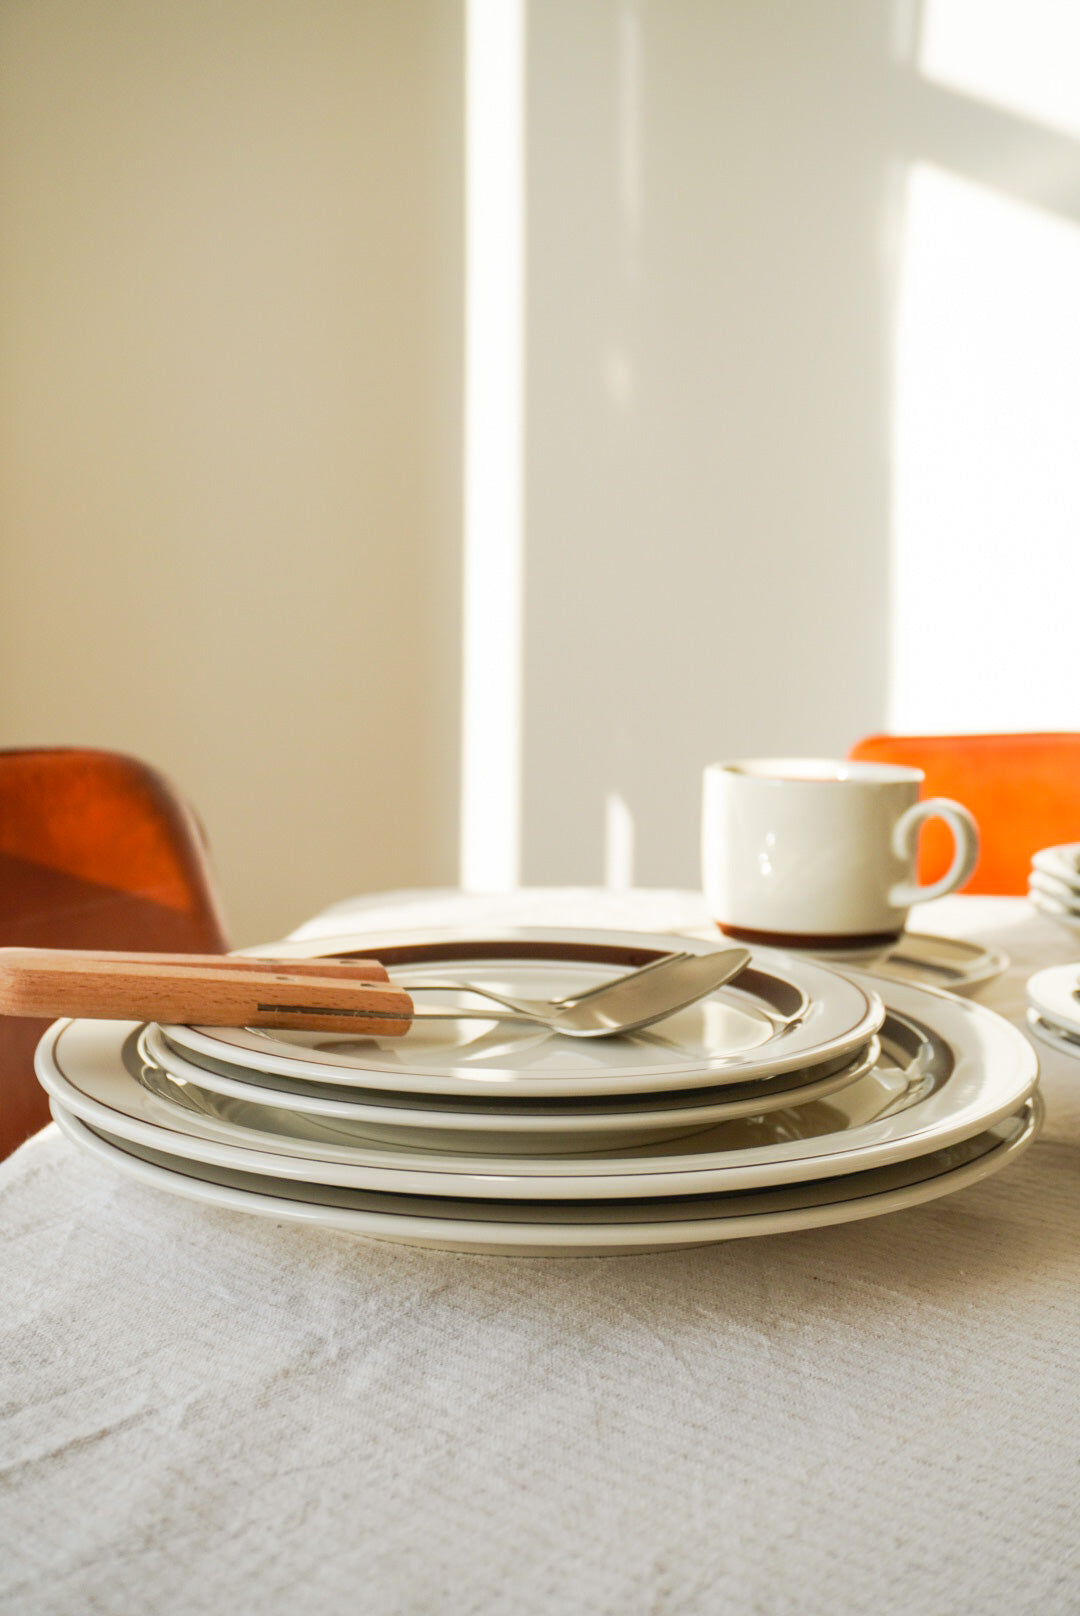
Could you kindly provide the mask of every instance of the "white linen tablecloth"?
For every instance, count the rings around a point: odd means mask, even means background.
[[[805,1613],[1076,1613],[1080,1603],[1080,1065],[1040,1048],[1048,1113],[1043,1137],[1016,1166],[953,1197],[879,1219],[656,1256],[562,1260],[465,1256],[407,1248],[211,1209],[143,1186],[79,1152],[50,1127],[0,1167],[0,1611],[12,1613],[430,1612]],[[451,894],[401,894],[331,911],[319,924],[459,924],[466,920],[660,927],[701,923],[700,900],[689,894],[572,892],[472,900]],[[1039,966],[1080,956],[1080,945],[1020,900],[950,899],[919,916],[918,926],[1006,947],[1014,966],[979,997],[1019,1023],[1025,978]]]

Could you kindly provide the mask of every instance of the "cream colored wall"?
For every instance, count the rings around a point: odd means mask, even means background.
[[[524,875],[529,882],[602,880],[608,797],[620,798],[619,845],[632,821],[637,880],[659,886],[698,883],[701,767],[710,760],[757,753],[842,755],[859,736],[882,727],[991,730],[1068,724],[1076,707],[1066,667],[1078,489],[1067,444],[1076,419],[1075,225],[1080,218],[1076,4],[982,5],[976,0],[535,0],[527,13],[528,356],[525,520]],[[911,175],[935,177],[935,214],[908,203]],[[1058,611],[1046,598],[1045,577],[1059,578]],[[1002,635],[1021,652],[1002,659]]]
[[[800,0],[799,5],[727,0],[547,0],[530,8],[528,51],[529,274],[526,511],[524,873],[527,880],[588,882],[603,879],[606,798],[618,793],[633,820],[639,881],[697,885],[701,768],[713,758],[775,752],[838,752],[885,718],[888,645],[891,234],[902,145],[896,111],[906,63],[897,51],[890,0]]]
[[[133,752],[163,767],[195,801],[208,825],[236,942],[276,936],[324,903],[357,891],[456,878],[458,774],[462,227],[462,8],[450,0],[157,0],[7,0],[0,16],[0,745],[91,744]]]

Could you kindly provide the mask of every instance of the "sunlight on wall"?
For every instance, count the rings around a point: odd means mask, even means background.
[[[634,849],[635,839],[633,815],[623,796],[617,792],[608,792],[605,801],[604,885],[610,891],[627,891],[634,885]]]
[[[899,316],[894,461],[893,668],[890,725],[895,731],[1080,728],[1080,689],[1073,650],[1080,583],[1080,237],[1078,227],[928,166],[917,166],[910,174]]]
[[[1080,7],[1075,0],[929,0],[923,21],[919,68],[925,77],[1068,134],[1080,136]]]
[[[524,0],[468,0],[466,36],[466,280],[465,522],[463,630],[461,881],[465,890],[504,890],[518,880],[520,830],[523,386],[524,86]]]

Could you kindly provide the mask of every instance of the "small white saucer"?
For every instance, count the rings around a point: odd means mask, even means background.
[[[836,966],[847,964],[874,975],[924,986],[934,986],[953,993],[966,994],[1004,974],[1010,963],[1008,954],[970,941],[914,932],[906,932],[889,945],[868,950],[842,950],[816,951],[816,956]]]
[[[1036,909],[1074,934],[1080,932],[1080,911],[1070,908],[1049,896],[1039,887],[1029,886],[1029,899]]]
[[[1032,858],[1032,864],[1034,869],[1074,889],[1080,888],[1080,842],[1050,847],[1036,851]]]
[[[1027,1029],[1032,1036],[1054,1050],[1074,1059],[1080,1060],[1080,1039],[1071,1036],[1063,1029],[1052,1025],[1042,1017],[1033,1008],[1027,1011]]]
[[[1066,883],[1033,867],[1029,877],[1029,895],[1036,893],[1067,910],[1080,913],[1080,888]]]
[[[1025,986],[1028,1004],[1038,1017],[1055,1031],[1068,1035],[1076,1041],[1080,1038],[1080,963],[1070,963],[1046,968],[1032,975]]]

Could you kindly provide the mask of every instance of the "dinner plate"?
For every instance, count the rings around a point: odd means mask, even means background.
[[[1017,1109],[1033,1088],[1039,1067],[1030,1043],[1011,1025],[989,1011],[939,992],[889,983],[889,1006],[882,1034],[887,1060],[830,1098],[761,1117],[727,1122],[672,1147],[616,1151],[603,1158],[522,1159],[514,1155],[460,1160],[415,1149],[303,1152],[284,1136],[285,1149],[275,1154],[272,1136],[257,1140],[263,1157],[254,1161],[254,1140],[224,1139],[175,1105],[164,1116],[147,1101],[132,1054],[135,1041],[122,1024],[83,1022],[59,1024],[42,1043],[37,1069],[50,1092],[97,1127],[182,1155],[253,1170],[302,1177],[332,1176],[335,1182],[407,1190],[441,1182],[444,1193],[485,1197],[525,1196],[626,1197],[738,1188],[822,1177],[889,1163],[945,1147],[981,1131]]]
[[[1070,963],[1046,968],[1034,973],[1026,985],[1026,995],[1029,1004],[1043,1020],[1071,1035],[1080,1037],[1080,963]]]
[[[162,1029],[170,1044],[198,1065],[210,1060],[260,1073],[385,1091],[463,1096],[575,1097],[624,1096],[747,1082],[855,1053],[878,1029],[885,1012],[872,984],[862,986],[816,962],[761,948],[737,979],[693,1006],[635,1034],[574,1040],[527,1023],[490,1023],[468,1018],[416,1023],[405,1037],[379,1040],[336,1034],[255,1029],[167,1026]],[[548,999],[586,990],[614,974],[678,949],[704,953],[716,946],[701,939],[653,934],[513,928],[496,938],[465,938],[449,932],[378,934],[358,939],[334,939],[334,950],[376,956],[406,989],[424,979],[452,983],[474,980],[510,996]],[[463,988],[456,1002],[468,1006]]]
[[[903,1067],[886,1058],[877,1063],[877,1039],[857,1064],[874,1082],[860,1085],[859,1099],[838,1112],[822,1099],[693,1131],[672,1143],[644,1147],[634,1136],[602,1154],[590,1137],[584,1159],[565,1154],[526,1157],[516,1152],[519,1136],[503,1137],[500,1154],[449,1152],[440,1138],[437,1149],[425,1148],[426,1131],[416,1129],[400,1146],[305,1127],[306,1118],[246,1102],[234,1102],[224,1116],[212,1104],[218,1097],[194,1089],[140,1060],[138,1030],[122,1024],[85,1021],[56,1026],[44,1042],[37,1066],[44,1087],[69,1111],[100,1131],[178,1155],[248,1171],[384,1190],[487,1197],[568,1195],[590,1197],[692,1193],[711,1186],[712,1179],[698,1181],[718,1153],[728,1162],[735,1152],[844,1126],[883,1114],[900,1101],[911,1083],[922,1080],[921,1062],[910,1046],[892,1051]]]
[[[898,938],[885,946],[872,949],[815,951],[815,956],[842,970],[849,966],[891,979],[942,988],[954,993],[968,993],[1000,976],[1009,968],[1009,956],[1000,950],[988,948],[972,941],[906,931]]]
[[[381,1239],[464,1252],[516,1255],[576,1256],[649,1252],[846,1222],[916,1205],[967,1187],[1010,1163],[1031,1144],[1043,1115],[1038,1095],[1017,1112],[978,1135],[910,1161],[820,1181],[729,1194],[644,1202],[558,1203],[468,1201],[392,1194],[268,1178],[175,1159],[143,1146],[102,1135],[69,1114],[55,1098],[50,1101],[56,1123],[78,1146],[145,1183],[221,1209],[237,1210]]]
[[[237,1119],[247,1127],[251,1105],[276,1112],[275,1131],[335,1130],[339,1140],[357,1137],[427,1149],[506,1153],[592,1151],[663,1140],[737,1117],[756,1116],[826,1098],[846,1086],[875,1063],[879,1049],[874,1038],[853,1055],[809,1069],[744,1084],[618,1099],[580,1100],[418,1096],[315,1084],[234,1070],[200,1068],[178,1055],[151,1024],[139,1034],[140,1051],[147,1061],[138,1069],[142,1084],[163,1098],[178,1099],[172,1079],[183,1085],[188,1111],[194,1106],[219,1119]]]

